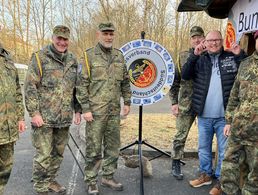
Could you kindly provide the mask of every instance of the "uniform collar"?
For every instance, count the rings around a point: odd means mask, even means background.
[[[108,60],[110,57],[111,61],[110,59],[111,62],[117,55],[118,57],[118,55],[114,48],[111,48],[110,52],[107,52],[109,53],[103,51],[101,48],[100,43],[98,43],[95,47],[95,51],[94,51],[96,55],[101,55],[104,60]]]
[[[63,62],[65,61],[68,53],[66,50],[65,53],[61,53],[57,51],[53,44],[51,44],[50,46],[49,44],[49,49],[52,55],[53,56],[59,60]]]

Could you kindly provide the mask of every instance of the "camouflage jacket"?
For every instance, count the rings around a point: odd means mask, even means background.
[[[77,92],[76,96],[82,107],[82,113],[91,112],[96,115],[109,114],[114,115],[118,115],[120,112],[120,98],[123,97],[124,103],[126,105],[131,105],[131,96],[130,83],[128,74],[122,53],[116,49],[112,49],[110,53],[106,53],[101,49],[99,43],[93,48],[89,49],[86,51],[89,68],[88,70],[87,68],[85,59],[85,55],[82,59],[82,72],[80,76],[80,81],[77,87]]]
[[[246,144],[252,143],[254,142],[258,143],[258,53],[255,51],[253,55],[245,59],[241,64],[234,84],[231,92],[225,115],[227,123],[232,125],[232,134]]]
[[[72,53],[68,52],[67,53],[62,61],[61,61],[51,49],[52,45],[49,45],[44,48],[38,52],[41,65],[42,69],[42,75],[41,77],[39,66],[35,54],[32,55],[31,63],[29,67],[25,83],[25,99],[26,107],[31,117],[38,113],[42,116],[44,123],[49,127],[65,127],[70,125],[72,121],[73,113],[73,109],[77,113],[79,110],[79,106],[76,102],[74,91],[75,89],[78,74],[77,73],[78,65],[77,61],[75,57]]]
[[[169,95],[172,105],[177,104],[179,105],[179,112],[182,114],[191,114],[191,98],[193,91],[193,85],[192,80],[185,80],[181,79],[181,71],[183,66],[187,60],[187,57],[188,59],[190,53],[193,52],[193,49],[189,49],[189,51],[186,51],[180,52],[178,66],[175,66],[175,77],[174,82],[169,92]]]
[[[19,133],[18,130],[18,121],[24,120],[24,108],[21,90],[19,83],[18,72],[8,54],[4,49],[0,47],[0,109],[0,145],[5,144],[16,141],[18,138]]]

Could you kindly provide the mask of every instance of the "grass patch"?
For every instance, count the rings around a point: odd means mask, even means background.
[[[173,138],[176,133],[176,118],[170,114],[150,114],[148,113],[143,115],[142,138],[144,140],[150,144],[158,148],[163,150],[170,151]],[[138,137],[138,126],[139,126],[138,122],[139,118],[138,114],[131,114],[121,121],[121,145],[122,147],[135,141]],[[197,125],[195,121],[190,131],[186,143],[185,150],[197,150],[198,142],[198,136]]]

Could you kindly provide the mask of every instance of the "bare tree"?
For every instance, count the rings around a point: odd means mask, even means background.
[[[93,46],[96,42],[95,34],[99,23],[105,21],[112,21],[116,27],[116,37],[114,45],[119,48],[125,43],[135,39],[139,39],[141,30],[146,32],[146,38],[158,42],[167,48],[171,53],[174,59],[176,59],[180,51],[185,50],[189,47],[189,30],[194,25],[202,26],[206,32],[211,29],[217,29],[223,31],[225,28],[225,21],[213,19],[203,12],[198,12],[178,13],[176,10],[180,0],[144,0],[140,1],[136,0],[69,0],[12,0],[8,1],[2,0],[0,4],[0,21],[5,27],[1,32],[1,41],[14,55],[16,61],[27,62],[33,50],[37,50],[50,41],[51,32],[54,26],[58,24],[64,24],[71,28],[71,41],[70,49],[80,57],[83,50]]]
[[[110,19],[110,14],[111,16],[110,9],[110,4],[109,0],[99,0],[99,2],[105,17],[108,22]]]
[[[42,47],[46,42],[47,33],[52,30],[51,26],[47,25],[52,23],[50,21],[53,19],[49,18],[49,16],[51,11],[50,9],[52,5],[52,0],[34,0],[36,1],[32,1],[31,5],[32,17],[32,21],[34,25],[35,32],[38,49]]]

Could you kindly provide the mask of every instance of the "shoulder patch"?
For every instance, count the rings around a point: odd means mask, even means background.
[[[78,63],[77,71],[80,75],[82,72],[82,68],[83,66],[81,62],[79,65]]]

